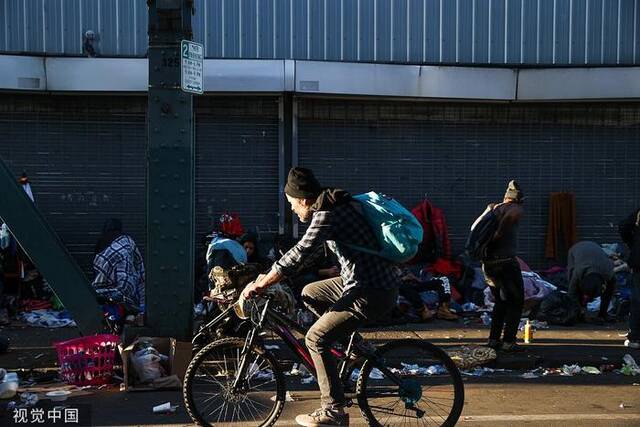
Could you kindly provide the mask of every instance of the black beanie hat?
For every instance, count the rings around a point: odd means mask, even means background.
[[[316,199],[322,190],[321,186],[310,169],[299,167],[294,167],[289,172],[286,184],[284,190],[286,194],[294,198],[307,199]]]
[[[507,198],[513,199],[519,202],[522,201],[523,197],[523,193],[520,188],[519,184],[514,180],[511,180],[509,183],[504,197]]]

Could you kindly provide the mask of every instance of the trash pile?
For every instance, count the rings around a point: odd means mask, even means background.
[[[0,308],[0,326],[9,325],[12,318],[22,321],[30,326],[51,328],[76,327],[75,323],[45,279],[30,261],[18,248],[15,240],[11,237],[10,247],[4,248],[0,244],[0,249],[4,249],[4,272],[0,273],[4,277],[3,304]],[[0,229],[7,226],[0,221]]]
[[[76,323],[70,316],[66,310],[38,309],[39,310],[25,311],[20,314],[19,318],[31,326],[38,327],[52,328],[69,327],[76,327]]]
[[[89,386],[81,387],[67,384],[61,381],[57,372],[28,371],[10,372],[0,368],[0,399],[5,400],[9,400],[6,405],[6,411],[26,410],[26,408],[34,408],[34,412],[39,412],[36,408],[50,403],[58,404],[65,401],[69,398],[90,395],[92,390],[97,387]]]
[[[44,369],[18,370],[10,372],[0,368],[0,398],[3,409],[10,413],[21,413],[38,414],[42,410],[50,407],[59,408],[74,408],[73,402],[67,405],[66,401],[77,397],[91,395],[96,390],[111,388],[116,390],[120,382],[126,383],[125,379],[117,374],[109,375],[104,382],[96,382],[86,377],[88,365],[82,361],[93,361],[96,368],[103,367],[97,365],[113,366],[112,362],[105,364],[105,351],[101,351],[99,355],[92,353],[92,347],[101,343],[109,335],[96,335],[55,343],[60,357],[63,350],[59,369]],[[136,377],[136,383],[130,383],[129,387],[134,389],[147,384],[156,386],[159,380],[165,388],[170,382],[171,387],[180,387],[180,378],[173,372],[177,365],[171,364],[181,357],[181,350],[168,339],[157,338],[147,339],[144,338],[137,340],[129,353],[131,357],[122,357],[129,361],[130,374]],[[85,375],[81,379],[65,375],[64,365],[78,360]],[[177,406],[168,402],[152,407],[152,413],[174,413]],[[94,340],[91,342],[82,342],[78,340]],[[110,341],[110,348],[116,344]],[[173,344],[170,348],[167,343]],[[45,415],[49,412],[44,410]],[[170,356],[165,355],[170,352]]]
[[[496,369],[485,367],[477,367],[472,370],[463,370],[462,369],[461,374],[469,376],[479,377],[498,372],[501,373],[507,372],[511,372],[510,370],[506,369]]]
[[[407,280],[412,277],[413,282],[425,283],[434,278],[446,278],[451,292],[451,300],[446,306],[461,316],[465,326],[475,323],[483,324],[488,327],[491,323],[491,313],[494,303],[494,296],[478,263],[463,255],[453,260],[444,257],[427,261],[426,265],[419,263],[406,269],[408,273]],[[538,323],[534,324],[534,329],[544,329],[551,325],[567,326],[580,322],[583,318],[579,304],[568,296],[568,270],[563,266],[554,266],[545,270],[533,271],[522,259],[518,258],[524,286],[524,303],[522,315]],[[624,261],[624,247],[618,243],[605,243],[600,246],[613,262],[616,281],[616,290],[607,309],[609,316],[613,319],[623,320],[629,312],[631,273],[629,267]],[[424,321],[415,313],[411,313],[410,302],[401,296],[397,300],[403,316],[399,323],[403,322]],[[420,292],[423,304],[430,310],[437,309],[440,297],[438,292],[431,290]],[[587,305],[587,313],[598,313],[600,306],[600,298],[596,298]],[[595,316],[585,316],[590,321]]]
[[[601,375],[607,373],[611,373],[628,376],[633,376],[640,375],[640,368],[634,359],[630,354],[626,354],[623,358],[623,362],[620,368],[616,370],[616,365],[612,364],[603,364],[598,367],[592,366],[580,366],[576,364],[570,365],[564,365],[560,368],[537,368],[521,375],[522,378],[531,379],[543,376],[565,376],[588,375]]]

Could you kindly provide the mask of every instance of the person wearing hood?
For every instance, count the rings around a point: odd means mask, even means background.
[[[305,233],[297,244],[277,260],[268,274],[260,277],[243,291],[243,296],[247,299],[257,293],[261,293],[284,277],[294,273],[304,260],[324,244],[333,252],[340,266],[340,276],[310,283],[302,291],[302,301],[318,318],[306,335],[305,341],[317,370],[317,378],[321,394],[321,407],[312,413],[300,415],[295,419],[297,423],[304,426],[348,426],[349,419],[345,409],[347,402],[337,369],[337,361],[330,351],[333,343],[338,341],[342,342],[364,322],[380,320],[389,315],[396,302],[400,280],[393,263],[372,254],[354,249],[351,245],[372,248],[380,248],[377,239],[362,213],[361,206],[346,191],[333,188],[322,188],[311,170],[297,167],[290,170],[284,191],[293,211],[303,223],[310,223]]]
[[[516,258],[518,227],[523,214],[523,194],[516,180],[511,180],[508,185],[502,203],[489,205],[485,213],[489,210],[493,210],[499,219],[496,232],[488,246],[486,255],[482,261],[482,268],[495,300],[495,304],[492,313],[492,320],[489,339],[487,345],[492,348],[506,352],[515,352],[523,350],[516,343],[518,329],[524,303],[524,285],[519,264]]]

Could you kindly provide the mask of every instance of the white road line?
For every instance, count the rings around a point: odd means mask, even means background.
[[[611,421],[640,420],[640,413],[628,413],[624,414],[542,414],[520,415],[491,415],[463,416],[459,419],[458,424],[472,423],[477,422],[510,422],[555,421],[573,421],[604,420]],[[367,424],[361,417],[350,416],[350,426],[366,426]],[[288,427],[297,425],[293,419],[281,419],[276,424],[276,426]],[[391,425],[397,424],[401,425],[403,418],[399,417],[396,419],[389,419]]]
[[[479,422],[509,422],[554,421],[573,421],[604,420],[611,421],[640,420],[640,413],[610,414],[541,414],[519,415],[479,415],[475,416],[471,415],[461,417],[457,424]],[[279,427],[291,427],[299,425],[292,419],[279,419],[275,425]],[[350,420],[350,426],[363,426],[367,425],[363,418],[352,416]],[[401,423],[404,418],[398,417],[388,421],[392,423]],[[161,424],[164,426],[189,426],[184,424]],[[239,425],[246,425],[242,423]]]
[[[552,414],[518,415],[490,415],[468,416],[462,416],[459,422],[476,422],[499,421],[562,421],[585,420],[640,420],[640,413],[610,414],[586,414]]]

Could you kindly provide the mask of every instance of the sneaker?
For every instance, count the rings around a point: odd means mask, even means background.
[[[349,426],[349,415],[342,409],[330,409],[320,408],[309,414],[298,415],[295,420],[299,425],[307,427],[320,427],[345,426]]]
[[[451,311],[448,304],[446,303],[442,303],[439,307],[435,316],[439,319],[454,321],[458,320],[458,315],[452,312]]]
[[[634,349],[640,349],[640,340],[631,340],[627,339],[626,341],[625,339],[624,346],[626,347]]]
[[[525,352],[526,350],[525,348],[521,346],[516,343],[515,342],[511,343],[504,342],[502,345],[501,351],[505,353],[514,353]]]

